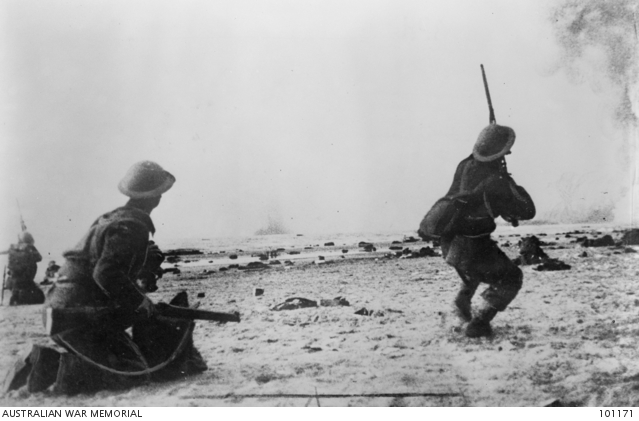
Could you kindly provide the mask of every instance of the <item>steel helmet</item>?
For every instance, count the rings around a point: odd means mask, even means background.
[[[486,127],[481,131],[473,149],[473,155],[476,160],[483,162],[489,162],[501,158],[509,152],[513,145],[516,137],[513,129],[506,126],[502,126],[492,123]]]
[[[30,233],[26,231],[22,231],[18,236],[18,239],[20,243],[24,243],[33,245],[35,242],[33,237]]]
[[[161,196],[165,192],[171,188],[175,181],[175,177],[156,163],[151,161],[141,161],[134,164],[128,171],[118,186],[119,191],[125,195],[133,199],[141,199]]]

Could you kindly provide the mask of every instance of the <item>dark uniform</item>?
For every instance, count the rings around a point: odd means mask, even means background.
[[[446,234],[441,237],[442,252],[446,262],[455,268],[464,283],[456,299],[457,308],[469,309],[471,299],[480,283],[490,284],[482,296],[486,303],[498,311],[503,311],[515,297],[521,287],[523,276],[521,270],[498,248],[497,243],[489,237],[495,228],[494,219],[501,216],[508,220],[523,220],[532,219],[535,214],[535,208],[531,198],[521,186],[517,186],[512,178],[501,172],[499,161],[479,162],[471,155],[459,164],[451,187],[446,196],[452,196],[471,192],[486,198],[474,207],[468,208],[462,217],[470,224],[475,223],[485,228],[483,232],[475,232],[471,235]],[[463,316],[468,319],[471,315],[467,313]]]
[[[26,242],[20,242],[16,245],[12,245],[8,251],[8,275],[6,287],[12,291],[9,305],[43,304],[44,300],[44,294],[39,288],[34,281],[37,271],[37,263],[42,260],[41,255],[33,244],[31,235],[26,232],[20,235],[25,235],[32,241]]]
[[[491,335],[490,322],[499,311],[503,311],[516,296],[522,285],[523,273],[499,248],[490,235],[496,229],[495,218],[501,217],[516,226],[519,220],[532,219],[535,215],[535,205],[523,187],[518,186],[507,171],[504,157],[514,142],[515,135],[511,128],[494,124],[483,130],[472,154],[458,164],[451,187],[445,197],[435,204],[420,226],[420,235],[425,238],[440,229],[436,234],[440,237],[443,256],[448,264],[454,267],[462,280],[462,286],[455,300],[456,314],[465,321],[470,322],[466,330],[466,335],[472,337]],[[471,300],[481,282],[490,285],[482,294],[484,302],[474,316],[471,312]]]
[[[180,378],[206,370],[206,363],[193,345],[192,335],[194,321],[155,318],[149,310],[145,315],[143,310],[152,308],[152,304],[136,281],[147,272],[157,273],[160,260],[156,256],[160,251],[149,238],[155,231],[149,212],[158,204],[162,193],[170,188],[175,179],[157,164],[146,161],[134,165],[120,185],[120,190],[132,198],[127,205],[102,215],[91,226],[88,232],[74,248],[64,253],[65,262],[59,272],[60,276],[48,292],[45,308],[66,309],[77,307],[117,309],[118,318],[112,317],[100,323],[88,323],[84,320],[71,320],[61,331],[52,333],[51,339],[69,352],[59,354],[50,348],[35,346],[30,355],[8,376],[4,386],[5,390],[12,390],[24,384],[22,372],[30,372],[26,381],[28,391],[35,392],[45,389],[54,384],[54,390],[60,393],[72,394],[93,392],[102,389],[123,389],[152,380],[162,381]],[[187,293],[180,293],[170,304],[188,307]],[[131,336],[125,331],[132,327]]]
[[[55,261],[50,261],[45,272],[45,276],[43,280],[40,284],[43,285],[49,285],[53,283],[53,281],[57,278],[59,269],[61,267],[57,265]]]

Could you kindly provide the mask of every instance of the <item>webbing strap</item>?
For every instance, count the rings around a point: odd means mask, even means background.
[[[187,342],[188,337],[192,334],[195,324],[196,323],[191,323],[183,335],[179,344],[169,358],[165,361],[153,367],[148,368],[144,370],[128,372],[116,370],[98,363],[87,356],[79,352],[58,334],[56,339],[60,341],[64,346],[81,359],[91,365],[107,372],[114,374],[126,376],[139,376],[151,374],[164,368],[169,364],[174,361],[178,354],[182,352]]]

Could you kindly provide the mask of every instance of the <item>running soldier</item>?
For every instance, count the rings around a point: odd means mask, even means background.
[[[499,248],[490,235],[497,228],[494,219],[500,216],[515,227],[518,221],[532,219],[535,215],[534,203],[523,187],[517,185],[507,170],[505,158],[514,144],[515,136],[513,129],[493,123],[482,130],[471,155],[459,163],[448,193],[434,205],[422,222],[419,232],[423,239],[439,235],[443,254],[447,263],[455,268],[463,283],[454,301],[455,312],[461,320],[468,323],[465,335],[472,338],[492,335],[490,323],[497,313],[504,310],[515,297],[522,285],[523,273]],[[480,283],[489,284],[488,288],[482,293],[483,303],[473,316],[471,309],[471,301]]]
[[[489,109],[489,125],[481,131],[470,156],[458,164],[451,187],[445,197],[437,201],[423,219],[418,232],[423,239],[440,238],[443,256],[447,263],[455,268],[463,283],[454,301],[456,315],[467,324],[465,335],[472,338],[492,335],[491,322],[498,312],[503,311],[516,296],[522,285],[523,273],[503,252],[490,236],[496,228],[495,219],[500,216],[515,227],[520,220],[528,220],[534,218],[536,211],[533,201],[523,187],[517,185],[507,170],[505,156],[510,154],[516,137],[513,128],[497,125],[484,69],[481,64],[482,76]],[[488,287],[482,294],[483,302],[474,315],[471,309],[471,301],[480,283],[488,283]]]

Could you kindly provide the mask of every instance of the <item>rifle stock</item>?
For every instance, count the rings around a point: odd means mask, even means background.
[[[69,329],[87,325],[129,325],[133,320],[141,318],[134,313],[125,313],[109,307],[86,307],[56,308],[46,307],[43,312],[43,321],[47,335],[53,335]],[[190,320],[205,320],[221,322],[240,322],[240,316],[238,312],[229,313],[209,311],[183,307],[179,307],[164,303],[157,303],[155,307],[157,318],[164,318]]]

